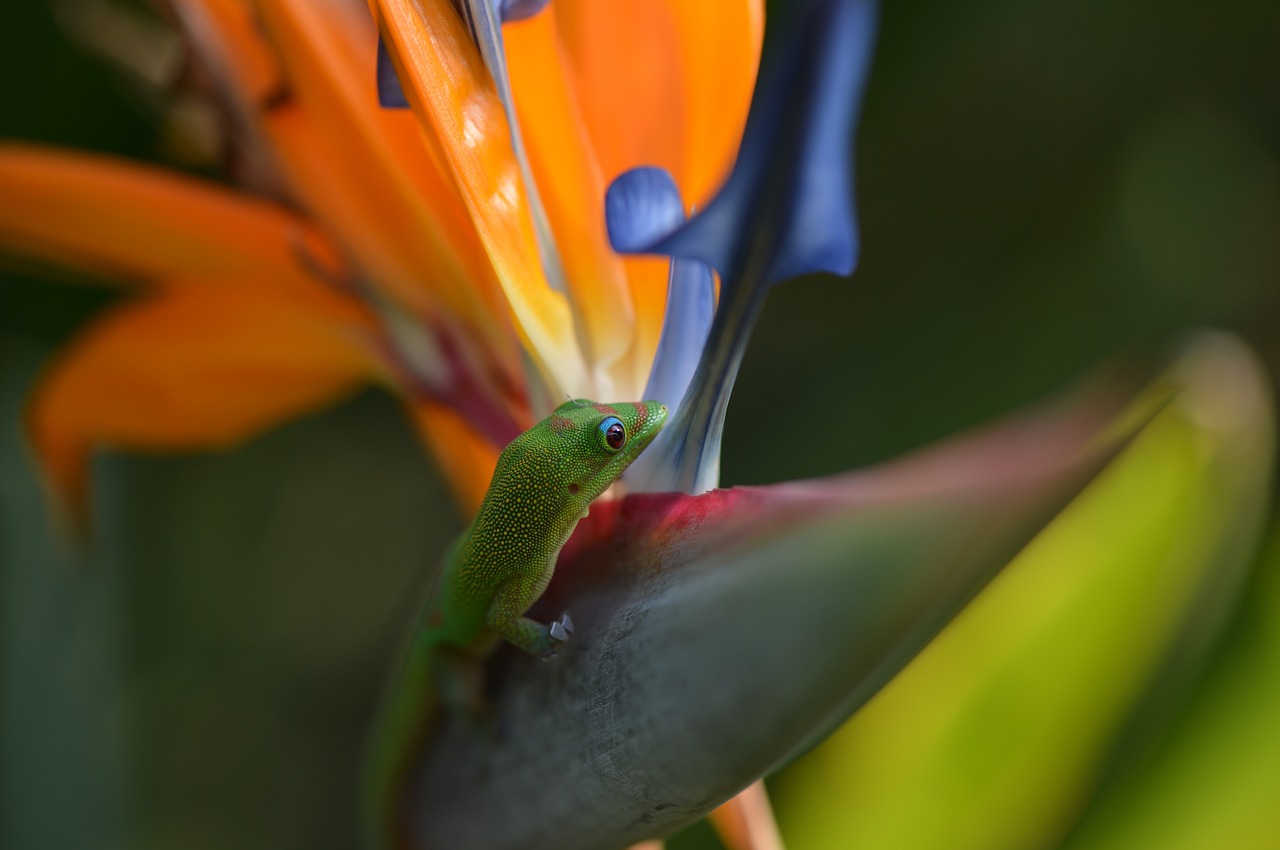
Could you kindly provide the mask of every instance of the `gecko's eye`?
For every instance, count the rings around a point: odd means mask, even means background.
[[[605,447],[612,451],[618,451],[625,445],[627,437],[625,428],[620,420],[615,417],[609,417],[600,422],[599,431]]]

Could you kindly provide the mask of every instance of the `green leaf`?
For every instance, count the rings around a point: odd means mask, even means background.
[[[1102,850],[1152,846],[1168,850],[1262,850],[1275,847],[1280,839],[1280,817],[1276,805],[1280,784],[1280,626],[1280,525],[1276,525],[1256,584],[1250,588],[1229,637],[1185,713],[1174,726],[1166,744],[1134,775],[1127,774],[1096,802],[1065,846],[1071,850]]]
[[[1193,346],[1169,376],[1184,389],[1100,478],[1019,557],[950,627],[856,718],[783,777],[778,809],[785,836],[797,847],[983,848],[1056,847],[1069,831],[1126,730],[1153,692],[1176,693],[1178,680],[1193,674],[1239,589],[1260,529],[1270,492],[1273,425],[1266,380],[1243,347],[1223,337],[1207,337]],[[1158,840],[1106,846],[1171,846]]]

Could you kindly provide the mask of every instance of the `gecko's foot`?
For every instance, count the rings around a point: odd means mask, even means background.
[[[558,620],[552,622],[548,628],[548,635],[552,644],[543,656],[544,660],[556,657],[558,647],[566,642],[574,631],[574,625],[568,612],[566,610]]]
[[[549,633],[553,640],[562,643],[568,640],[574,630],[574,625],[568,612],[567,611],[562,614],[560,619],[552,622],[549,627]]]

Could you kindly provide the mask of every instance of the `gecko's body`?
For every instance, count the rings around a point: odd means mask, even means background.
[[[668,410],[656,402],[601,404],[578,399],[561,405],[550,416],[516,438],[500,455],[489,489],[471,526],[451,547],[431,595],[421,612],[405,655],[393,681],[374,732],[365,781],[367,829],[372,850],[405,844],[407,826],[403,804],[406,774],[416,752],[439,716],[441,686],[457,691],[442,702],[460,705],[466,701],[457,670],[478,663],[501,638],[532,654],[547,658],[569,637],[573,627],[567,613],[548,626],[523,616],[550,583],[558,554],[593,501],[611,485],[660,431]]]

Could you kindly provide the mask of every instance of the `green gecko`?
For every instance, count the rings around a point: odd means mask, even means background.
[[[667,418],[668,408],[656,402],[600,404],[584,399],[562,403],[552,414],[512,441],[500,455],[488,491],[471,525],[450,548],[434,589],[420,612],[410,642],[386,696],[372,738],[364,780],[366,830],[369,850],[408,845],[404,795],[407,775],[415,753],[438,718],[441,704],[462,708],[477,701],[478,688],[466,688],[469,673],[474,686],[481,661],[501,638],[533,655],[549,659],[570,636],[574,626],[567,612],[548,626],[523,616],[548,587],[559,553],[592,502],[611,485],[657,435]]]

